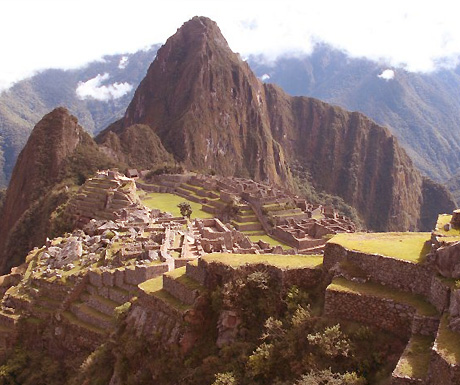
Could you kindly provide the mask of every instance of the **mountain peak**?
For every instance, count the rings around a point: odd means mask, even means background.
[[[318,190],[342,197],[344,201],[359,209],[359,213],[369,228],[380,230],[416,229],[425,226],[420,221],[422,207],[430,207],[435,200],[429,198],[420,174],[414,169],[410,160],[387,130],[359,113],[351,113],[311,98],[289,96],[278,88],[261,82],[239,56],[232,52],[216,23],[206,17],[195,17],[181,26],[159,51],[122,119],[111,126],[96,138],[98,142],[115,151],[113,143],[121,143],[131,127],[137,124],[152,131],[159,140],[154,140],[188,169],[204,172],[212,170],[218,174],[239,176],[290,187],[294,185],[293,172],[309,176]],[[114,140],[114,133],[121,141]]]
[[[196,16],[191,19],[183,24],[178,30],[176,34],[171,37],[171,39],[180,35],[184,35],[188,39],[205,41],[210,38],[214,38],[217,42],[224,46],[228,48],[228,44],[226,40],[222,34],[216,22],[215,22],[209,18],[201,16]]]

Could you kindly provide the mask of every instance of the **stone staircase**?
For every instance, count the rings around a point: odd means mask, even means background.
[[[256,215],[252,209],[248,206],[243,206],[243,209],[240,209],[240,213],[238,214],[236,219],[231,222],[234,227],[239,231],[244,233],[249,232],[259,231],[263,231],[263,228]]]
[[[155,298],[175,312],[183,313],[192,308],[199,295],[204,291],[204,287],[194,279],[187,273],[187,267],[185,266],[164,274],[163,276],[154,278],[139,285],[139,287],[144,294]]]
[[[291,218],[297,220],[308,219],[310,218],[310,214],[301,210],[300,208],[296,207],[286,207],[285,202],[275,202],[277,203],[267,204],[262,206],[261,210],[264,215],[272,218],[278,223],[282,223],[286,220]]]

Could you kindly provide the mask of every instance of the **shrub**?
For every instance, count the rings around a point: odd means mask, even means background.
[[[237,382],[232,372],[227,372],[223,373],[217,373],[215,376],[215,380],[212,385],[237,385]]]
[[[187,217],[189,219],[193,211],[192,210],[191,205],[187,202],[182,202],[177,205],[177,206],[180,210],[181,215]]]

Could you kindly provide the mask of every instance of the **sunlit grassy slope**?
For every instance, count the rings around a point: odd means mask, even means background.
[[[425,242],[430,239],[431,233],[406,232],[402,233],[392,232],[394,233],[342,233],[336,235],[328,242],[338,244],[348,249],[371,254],[378,254],[394,258],[417,263],[421,263],[425,260],[426,254],[430,251],[430,247]]]

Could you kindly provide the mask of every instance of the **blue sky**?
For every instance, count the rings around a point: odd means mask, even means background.
[[[460,54],[460,25],[458,18],[460,7],[454,0],[425,1],[399,0],[377,1],[373,0],[269,1],[186,0],[182,1],[132,0],[128,1],[110,0],[0,0],[0,32],[2,53],[0,63],[0,89],[5,89],[14,82],[45,68],[75,68],[108,54],[133,52],[156,43],[162,43],[186,21],[196,15],[208,16],[217,22],[233,50],[243,55],[264,54],[271,60],[282,54],[309,53],[316,42],[325,42],[345,51],[353,57],[365,57],[412,71],[430,71],[440,67],[456,65]]]

